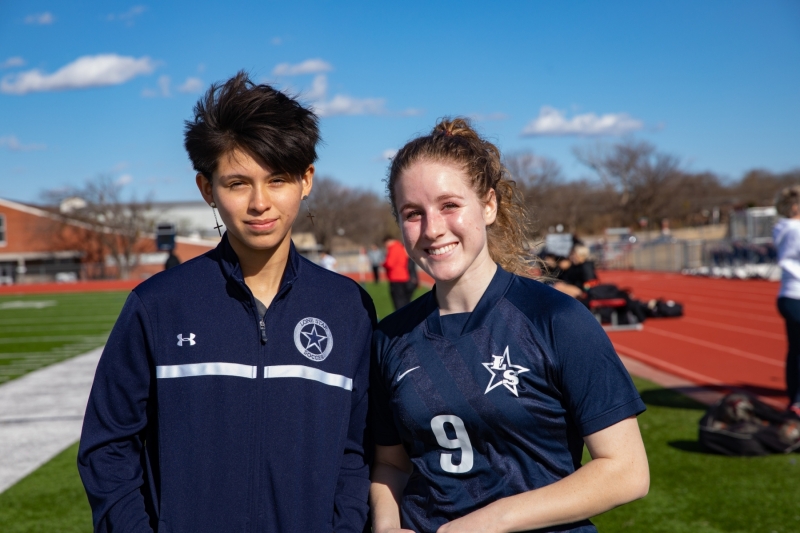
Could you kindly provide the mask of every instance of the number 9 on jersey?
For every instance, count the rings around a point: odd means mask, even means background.
[[[465,473],[471,470],[473,463],[473,451],[469,437],[462,420],[458,416],[452,415],[438,415],[431,420],[431,428],[436,438],[439,445],[447,449],[461,449],[461,460],[459,464],[453,464],[453,454],[442,452],[440,458],[440,466],[445,472],[452,473]],[[455,432],[456,438],[450,440],[445,431],[445,424],[450,423]]]

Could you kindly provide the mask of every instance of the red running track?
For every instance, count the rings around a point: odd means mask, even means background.
[[[600,281],[632,289],[632,296],[641,300],[656,298],[671,299],[684,304],[684,316],[680,318],[647,320],[642,331],[609,332],[609,336],[620,354],[636,359],[656,368],[681,377],[700,386],[723,390],[744,389],[756,394],[769,403],[781,408],[786,406],[784,367],[787,346],[783,320],[775,307],[779,283],[756,280],[746,281],[702,278],[670,273],[619,271],[600,272]]]

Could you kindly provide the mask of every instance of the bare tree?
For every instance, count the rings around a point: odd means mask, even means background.
[[[548,158],[535,155],[530,152],[518,152],[505,157],[504,163],[522,191],[530,214],[535,223],[536,234],[541,235],[560,225],[567,231],[573,233],[591,233],[604,224],[609,212],[609,194],[607,188],[600,183],[595,183],[585,180],[566,180],[556,162]]]
[[[137,202],[134,197],[125,202],[122,197],[122,185],[115,181],[109,175],[100,175],[79,188],[69,188],[46,191],[42,194],[45,201],[60,207],[59,216],[69,229],[61,232],[61,239],[72,241],[71,245],[79,247],[84,253],[84,261],[95,261],[111,255],[119,269],[119,276],[123,279],[127,279],[142,245],[141,238],[153,229],[153,221],[148,218],[147,214],[151,206],[151,201]]]
[[[602,181],[616,193],[618,209],[618,224],[625,226],[635,225],[641,217],[645,217],[652,220],[669,215],[668,207],[672,200],[671,196],[678,187],[682,173],[679,159],[674,156],[656,151],[654,146],[645,142],[628,141],[608,147],[597,145],[587,148],[576,148],[574,152],[579,161],[595,171]]]
[[[397,234],[397,227],[394,221],[389,204],[382,198],[372,191],[349,187],[330,177],[316,177],[312,191],[307,201],[308,208],[313,216],[313,222],[302,210],[294,224],[294,230],[300,232],[312,232],[319,243],[329,249],[335,236],[342,236],[358,244],[366,245],[380,242],[386,233]]]

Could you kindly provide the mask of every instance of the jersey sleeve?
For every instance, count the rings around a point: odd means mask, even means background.
[[[562,312],[556,314],[553,319],[553,335],[557,359],[556,370],[565,403],[582,437],[595,433],[629,417],[640,414],[646,408],[607,335],[593,315],[578,302],[573,300]]]
[[[389,391],[384,380],[385,369],[383,365],[388,338],[379,330],[373,335],[373,361],[371,365],[370,382],[370,423],[372,436],[376,445],[385,446],[391,446],[401,444],[401,440],[395,425],[389,401]]]
[[[120,529],[139,533],[152,532],[143,494],[144,476],[142,465],[143,435],[148,422],[147,412],[150,394],[151,374],[152,336],[149,319],[143,304],[136,293],[132,292],[123,308],[107,342],[97,368],[84,419],[78,456],[78,469],[91,505],[95,530],[100,532]]]

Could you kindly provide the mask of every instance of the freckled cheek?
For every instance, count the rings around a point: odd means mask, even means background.
[[[419,240],[419,224],[416,224],[408,222],[404,222],[401,226],[403,237],[403,241],[409,245],[409,247],[413,248]]]

